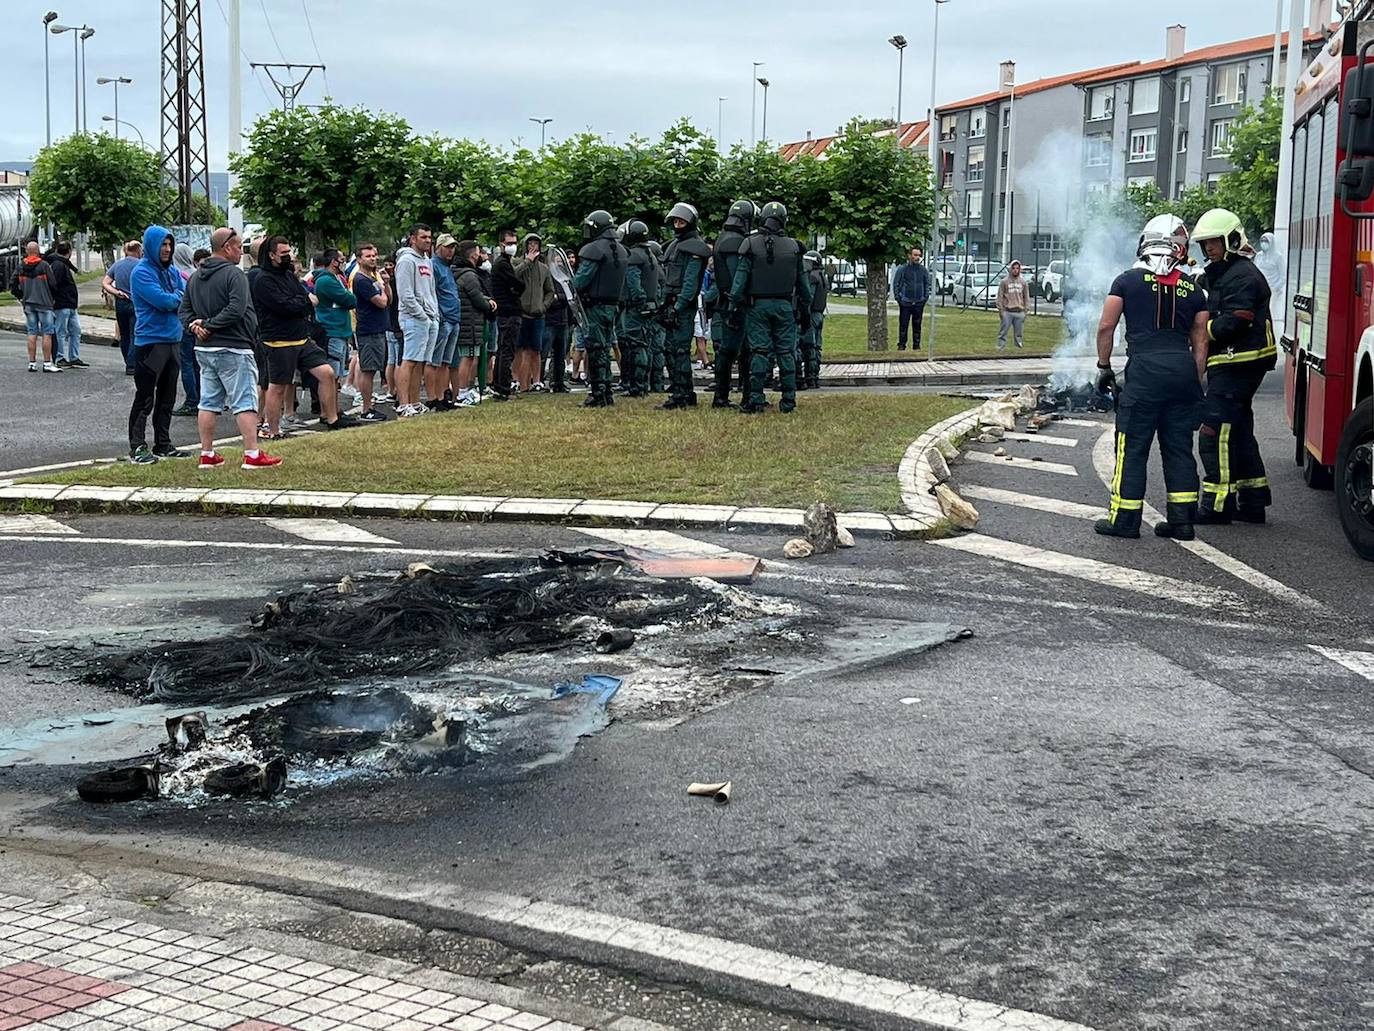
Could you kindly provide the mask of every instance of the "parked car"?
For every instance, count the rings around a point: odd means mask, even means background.
[[[857,295],[858,289],[856,273],[853,263],[844,260],[827,257],[823,260],[829,283],[830,292],[839,295]]]
[[[1064,260],[1052,260],[1041,272],[1039,283],[1040,295],[1046,300],[1051,302],[1070,297],[1073,289],[1067,279],[1068,263]]]
[[[946,256],[929,259],[927,264],[932,277],[932,286],[935,294],[953,294],[955,281],[961,270],[965,260]]]

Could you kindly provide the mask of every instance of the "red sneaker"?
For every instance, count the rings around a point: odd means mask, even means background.
[[[212,470],[223,466],[225,460],[222,455],[216,452],[209,455],[201,454],[199,459],[198,468],[201,470]]]
[[[241,468],[247,470],[273,467],[282,464],[282,457],[273,456],[264,451],[260,450],[257,456],[244,455]]]

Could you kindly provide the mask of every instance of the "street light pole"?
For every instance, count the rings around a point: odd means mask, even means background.
[[[147,147],[146,141],[140,129],[133,123],[107,115],[101,117],[101,121],[115,123],[116,127],[116,134],[118,125],[123,125],[134,130],[139,139],[141,145]]]
[[[943,240],[940,230],[940,192],[942,188],[942,169],[936,164],[939,156],[936,102],[938,57],[939,51],[939,25],[940,7],[949,0],[934,0],[934,26],[932,35],[931,86],[928,122],[928,142],[930,167],[935,196],[934,212],[932,222],[932,252],[938,257],[943,258]],[[936,332],[935,305],[930,304],[931,313],[928,334],[929,343],[927,360],[934,360]]]
[[[726,96],[718,96],[718,116],[717,139],[717,148],[719,152],[723,145],[722,129],[723,123],[723,102],[729,98]]]
[[[73,33],[74,83],[74,133],[81,133],[81,73],[79,47],[81,33],[86,30],[88,26],[70,26],[53,24],[49,30],[54,36],[69,32]]]
[[[765,77],[760,77],[756,80],[763,88],[762,140],[766,145],[767,139],[767,119],[769,80]]]
[[[903,83],[904,59],[904,51],[909,43],[903,35],[898,34],[891,37],[888,42],[896,48],[899,54],[899,72],[898,93],[896,109],[896,135],[900,146]]]
[[[46,28],[59,17],[58,13],[54,11],[48,11],[42,19],[44,44],[45,90],[46,145],[50,146],[52,142],[51,115],[51,91],[49,45],[49,34]]]
[[[540,149],[544,149],[546,136],[546,126],[554,119],[550,118],[543,118],[529,117],[528,120],[539,125],[541,130],[541,136]]]
[[[1002,86],[1010,89],[1007,132],[1007,147],[1008,163],[1005,177],[1002,182],[1005,198],[1003,209],[1004,233],[1002,257],[1005,263],[1011,261],[1012,227],[1011,222],[1013,209],[1014,139],[1014,120],[1015,84],[1013,63],[1012,70],[1012,80],[1003,82]]]
[[[115,126],[115,138],[119,139],[119,132],[118,127],[120,123],[118,101],[118,93],[120,84],[131,84],[133,80],[127,77],[102,77],[97,78],[97,85],[114,84],[114,115],[112,120]]]
[[[95,34],[95,29],[84,26],[79,35],[81,60],[81,68],[82,120],[82,133],[88,133],[88,109],[85,46],[86,40]]]
[[[757,94],[757,90],[754,82],[751,82],[751,147],[757,143],[756,122]],[[765,63],[756,61],[751,63],[753,68],[752,77],[757,81],[758,69]]]

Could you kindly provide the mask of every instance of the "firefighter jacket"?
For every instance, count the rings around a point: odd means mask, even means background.
[[[1263,273],[1246,257],[1234,255],[1207,265],[1204,277],[1211,317],[1208,323],[1209,346],[1207,368],[1212,369],[1255,363],[1266,370],[1275,367],[1277,351],[1270,311],[1271,291]]]

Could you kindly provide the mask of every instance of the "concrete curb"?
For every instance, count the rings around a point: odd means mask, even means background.
[[[540,522],[566,525],[683,528],[726,530],[745,528],[792,532],[802,528],[803,509],[704,505],[586,499],[558,499],[222,488],[128,487],[26,483],[0,487],[0,510],[22,509],[29,502],[59,511],[144,512],[149,510],[262,515],[349,514],[488,522]],[[905,515],[870,512],[839,513],[838,522],[856,535],[889,539],[916,539],[928,536],[934,524]]]
[[[973,430],[977,428],[982,411],[980,406],[950,417],[931,427],[910,445],[899,464],[898,475],[903,502],[914,521],[932,527],[944,519],[944,513],[934,495],[935,487],[944,480],[934,470],[932,452],[940,451],[942,459],[950,451],[957,452],[960,443]]]

